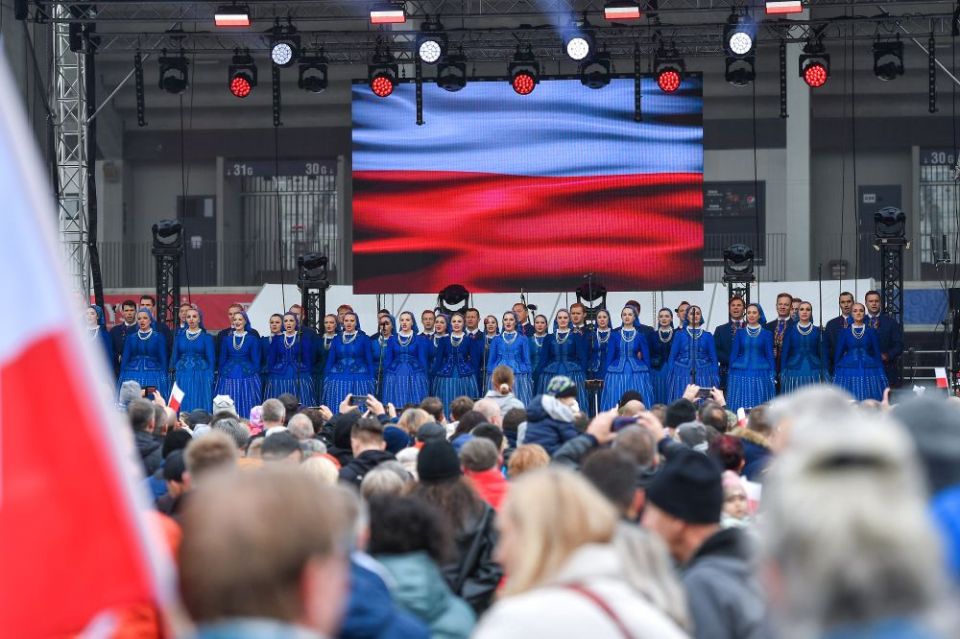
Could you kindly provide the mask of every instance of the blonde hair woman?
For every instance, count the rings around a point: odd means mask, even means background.
[[[613,506],[583,478],[565,469],[547,468],[526,474],[512,486],[498,518],[500,537],[496,555],[508,576],[502,599],[485,615],[473,639],[503,639],[536,637],[609,639],[678,638],[687,636],[679,626],[647,599],[645,589],[637,588],[624,565],[625,558],[613,543],[618,533],[618,516]]]
[[[433,420],[427,412],[419,408],[409,408],[403,412],[397,422],[397,426],[415,439],[420,426]]]

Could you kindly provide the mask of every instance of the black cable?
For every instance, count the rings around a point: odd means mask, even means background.
[[[278,257],[281,286],[281,298],[285,313],[287,309],[285,298],[285,269],[283,257],[284,251],[282,233],[281,206],[281,197],[279,181],[279,162],[280,158],[279,141],[279,127],[274,126],[274,187],[276,210]],[[303,314],[306,315],[306,309],[302,309]]]
[[[846,271],[844,258],[845,236],[846,198],[846,153],[845,142],[841,142],[841,186],[840,190],[841,198],[840,225],[840,237],[839,272],[840,292],[843,292],[843,282]],[[843,84],[841,104],[841,121],[846,120],[847,110],[847,74],[843,73]],[[847,66],[847,47],[843,46],[843,58],[844,70]]]
[[[851,116],[850,120],[851,136],[851,152],[853,185],[855,226],[856,230],[855,239],[854,298],[858,298],[858,279],[861,275],[859,268],[861,232],[862,221],[859,214],[859,198],[857,173],[856,98],[855,77],[856,69],[856,41],[851,32],[850,42]]]
[[[187,196],[188,190],[186,178],[185,143],[184,114],[183,96],[181,93],[179,99],[179,145],[181,184],[181,219],[185,216],[187,204]],[[188,297],[188,302],[192,303],[192,296],[189,271],[189,260],[187,257],[185,246],[183,257],[184,271]],[[191,93],[194,88],[191,86]],[[179,307],[180,300],[177,301]]]
[[[757,102],[756,81],[751,83],[752,89],[752,128],[753,150],[753,167],[754,177],[753,184],[755,215],[755,233],[757,245],[763,242],[763,249],[764,263],[769,267],[769,257],[766,244],[765,239],[761,237],[760,226],[760,207],[758,169],[758,145],[757,122]],[[756,269],[757,294],[758,300],[760,293],[760,270]],[[747,289],[749,292],[749,283]]]

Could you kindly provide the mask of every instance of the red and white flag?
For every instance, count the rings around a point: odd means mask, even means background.
[[[935,370],[936,381],[937,383],[937,388],[945,389],[949,388],[948,378],[946,368],[942,367],[936,367]]]
[[[5,61],[0,57],[0,191],[4,194],[3,232],[0,236],[0,267],[4,312],[0,313],[0,549],[0,636],[21,639],[74,635],[88,627],[107,627],[111,611],[134,604],[157,603],[170,580],[169,562],[154,549],[162,547],[145,524],[146,496],[140,494],[132,442],[123,439],[131,430],[109,402],[104,386],[110,382],[102,356],[82,334],[75,292],[70,289],[56,235],[54,203],[21,104],[21,98]]]
[[[185,395],[184,391],[174,381],[168,403],[168,407],[172,409],[174,412],[178,412]]]

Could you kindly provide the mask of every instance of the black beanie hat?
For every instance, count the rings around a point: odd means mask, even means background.
[[[682,424],[695,421],[697,417],[697,409],[695,404],[688,400],[681,398],[672,403],[667,407],[665,416],[664,425],[669,428],[676,428]]]
[[[417,471],[420,482],[439,482],[457,479],[462,473],[458,456],[456,451],[450,443],[444,440],[434,440],[426,442],[417,455]]]
[[[646,489],[647,500],[661,510],[685,522],[697,524],[717,524],[720,520],[724,497],[720,469],[713,460],[701,453],[690,451],[684,451],[666,462]]]

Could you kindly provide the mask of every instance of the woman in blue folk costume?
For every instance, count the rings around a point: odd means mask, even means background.
[[[86,318],[88,339],[96,345],[96,349],[103,354],[105,363],[107,364],[110,376],[112,377],[114,372],[114,365],[116,358],[112,344],[111,338],[106,328],[105,319],[102,308],[97,305],[89,305],[86,311]]]
[[[654,391],[654,402],[660,404],[668,404],[673,401],[671,388],[669,360],[675,333],[673,326],[673,312],[668,308],[661,308],[657,315],[657,325],[653,331],[647,334],[647,339],[650,356],[651,375]]]
[[[432,393],[442,401],[445,414],[449,415],[451,401],[460,396],[475,397],[479,395],[476,379],[477,369],[481,366],[483,349],[481,340],[469,339],[464,332],[465,319],[461,313],[454,313],[450,319],[451,332],[448,338],[440,342],[431,373],[432,383]]]
[[[805,385],[828,381],[827,363],[824,359],[825,345],[821,337],[821,329],[812,323],[813,308],[811,303],[804,301],[799,305],[797,321],[788,326],[782,343],[781,356],[781,393],[789,393]]]
[[[396,335],[391,336],[387,345],[384,360],[383,390],[381,399],[384,404],[391,403],[398,408],[408,404],[419,404],[429,393],[428,368],[428,342],[434,338],[417,339],[417,328],[414,316],[408,310],[399,314],[399,329]],[[446,338],[440,340],[441,346]]]
[[[650,375],[649,360],[649,352],[646,339],[635,326],[636,312],[632,306],[625,306],[621,313],[622,326],[613,331],[607,346],[607,362],[603,390],[600,402],[600,410],[607,410],[617,406],[622,395],[630,389],[639,392],[647,406],[653,406],[653,389]]]
[[[244,418],[248,417],[252,408],[262,403],[261,358],[260,339],[251,332],[249,318],[244,310],[233,314],[233,329],[224,339],[220,350],[218,376],[214,395],[228,395],[233,399],[238,415]]]
[[[772,399],[775,393],[775,382],[776,368],[773,349],[773,333],[764,329],[764,319],[762,309],[756,304],[750,304],[745,309],[746,326],[734,336],[731,352],[727,394],[727,406],[735,412],[740,408],[748,409],[765,403]]]
[[[394,338],[397,331],[396,322],[392,315],[387,314],[378,316],[378,332],[376,338],[371,339],[371,356],[376,367],[374,376],[375,382],[375,389],[374,394],[378,397],[383,397],[385,366],[387,362],[387,352],[390,341]]]
[[[597,312],[595,329],[583,337],[589,340],[589,348],[587,372],[587,379],[596,379],[603,380],[606,373],[606,355],[610,338],[613,333],[611,318],[609,313],[606,309],[602,309]]]
[[[372,358],[371,339],[361,332],[358,316],[353,312],[346,312],[342,319],[342,332],[332,341],[324,371],[323,404],[329,407],[338,407],[348,394],[355,396],[364,396],[374,393],[375,387],[376,362]]]
[[[268,379],[264,393],[264,398],[275,398],[285,393],[293,394],[305,406],[312,406],[316,405],[311,373],[311,358],[313,350],[312,340],[300,330],[299,317],[295,314],[289,312],[283,315],[283,333],[278,337],[274,337],[266,357],[267,363]]]
[[[266,387],[269,375],[267,358],[270,351],[271,345],[275,338],[279,339],[283,331],[283,314],[272,314],[268,320],[269,330],[269,334],[260,337],[261,346],[260,349],[262,361],[261,370],[261,375],[263,386]]]
[[[692,383],[704,388],[717,387],[719,383],[719,365],[713,335],[702,328],[702,311],[699,306],[692,305],[687,308],[686,317],[682,327],[676,331],[673,337],[667,366],[669,370],[669,384],[666,404],[671,403],[682,397],[687,386]]]
[[[489,380],[492,374],[492,369],[488,369],[487,365],[489,358],[489,354],[492,342],[500,333],[499,323],[496,317],[492,315],[484,316],[483,323],[483,338],[481,342],[482,350],[482,362],[479,367],[478,376],[478,390],[482,396],[489,385]]]
[[[432,370],[436,354],[439,348],[439,344],[448,337],[449,323],[450,319],[447,314],[436,314],[433,333],[430,335],[424,335],[420,338],[427,343],[427,348],[426,352],[427,358],[427,370]]]
[[[531,361],[531,366],[533,370],[537,370],[539,366],[540,358],[545,339],[548,335],[548,320],[546,316],[539,314],[533,319],[534,333],[529,337]]]
[[[180,408],[180,413],[186,413],[196,409],[210,410],[212,404],[214,377],[216,363],[214,338],[205,330],[200,312],[191,308],[185,311],[185,327],[179,331],[175,337],[171,362],[174,369],[177,384],[184,393]]]
[[[318,396],[322,395],[323,385],[323,373],[328,355],[330,349],[334,339],[338,336],[338,326],[337,315],[333,314],[327,314],[323,319],[323,331],[313,343],[314,349],[312,374],[314,382],[314,387]]]
[[[511,310],[503,314],[503,331],[491,340],[487,360],[485,386],[490,389],[492,373],[497,366],[503,365],[511,369],[514,373],[515,380],[514,395],[525,405],[529,402],[532,396],[532,372],[530,361],[529,340],[517,331],[518,323],[517,315]]]
[[[850,315],[852,321],[849,327],[838,331],[834,357],[834,383],[847,391],[859,401],[867,399],[882,400],[883,393],[888,385],[888,380],[884,371],[877,331],[867,326],[865,322],[865,306],[858,303],[853,305]]]
[[[167,343],[165,337],[156,330],[153,315],[147,308],[140,308],[136,315],[137,331],[128,336],[124,344],[121,369],[118,381],[118,389],[124,381],[132,380],[138,382],[143,387],[154,386],[164,398],[169,397],[170,385],[168,374],[168,360]]]
[[[577,386],[577,397],[579,405],[585,410],[589,407],[585,382],[585,370],[588,358],[588,340],[592,338],[592,333],[581,335],[572,332],[570,324],[570,315],[567,309],[559,309],[556,314],[554,324],[554,332],[546,337],[535,376],[537,381],[535,393],[539,395],[545,394],[548,383],[554,376],[561,375],[569,377]]]

